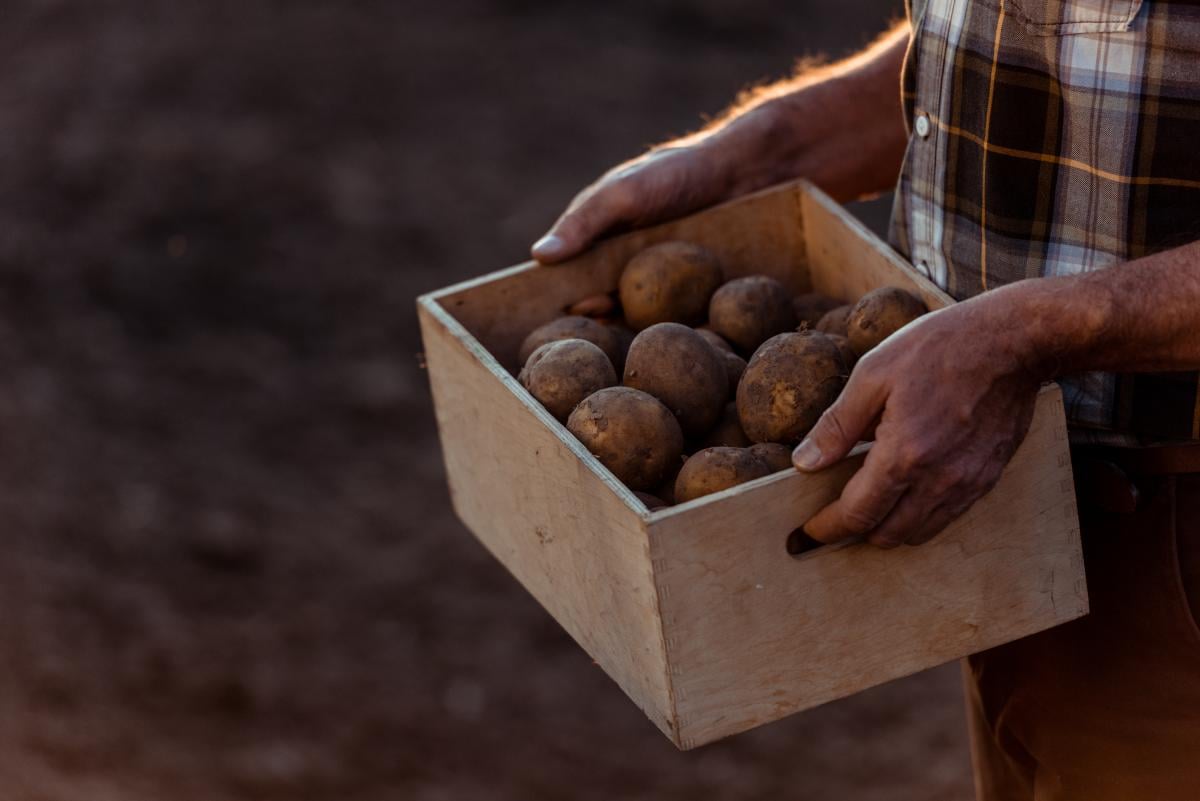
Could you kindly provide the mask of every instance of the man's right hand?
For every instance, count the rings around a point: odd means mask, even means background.
[[[689,143],[683,142],[655,149],[635,159],[615,167],[578,194],[548,232],[532,248],[532,257],[545,264],[557,263],[579,254],[605,233],[613,229],[626,226],[639,227],[682,216],[725,199],[730,186],[729,159],[720,152],[721,144],[710,139],[701,139]]]
[[[890,189],[896,180],[907,139],[897,88],[908,37],[908,25],[901,25],[856,57],[761,90],[703,131],[656,148],[609,171],[577,195],[549,231],[531,249],[535,260],[550,265],[577,256],[610,231],[667,221],[785,180],[805,176],[840,201]]]

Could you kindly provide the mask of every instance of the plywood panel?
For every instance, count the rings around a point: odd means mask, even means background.
[[[675,237],[700,242],[719,254],[733,275],[766,272],[798,292],[811,287],[849,301],[882,284],[914,289],[934,308],[952,302],[828,198],[799,181],[674,222],[612,239],[563,267],[519,266],[427,296],[418,302],[429,372],[455,510],[467,525],[675,743],[686,749],[1069,620],[1086,613],[1087,603],[1061,397],[1056,387],[1043,390],[1029,435],[995,490],[929,545],[886,551],[856,545],[827,547],[794,559],[784,550],[787,535],[838,494],[861,462],[860,454],[816,476],[787,472],[651,515],[503,369],[528,331],[583,296],[613,289],[626,259],[646,245]]]
[[[894,286],[915,292],[923,298],[930,309],[940,308],[954,302],[951,298],[915,270],[891,248],[880,240],[859,221],[814,187],[807,187],[802,199],[802,215],[808,249],[812,284],[815,290],[850,303],[873,289],[885,286]]]
[[[681,747],[692,747],[1079,617],[1087,612],[1069,457],[1058,388],[1047,388],[1040,397],[1034,425],[997,487],[929,545],[884,551],[865,544],[826,548],[795,558],[785,552],[785,537],[838,494],[858,464],[842,465],[812,477],[792,472],[741,487],[656,516],[651,529],[651,548],[659,590]]]
[[[673,734],[664,650],[644,521],[635,509],[636,499],[619,484],[462,329],[428,297],[419,302],[419,314],[444,457],[455,511],[466,525],[669,737]]]

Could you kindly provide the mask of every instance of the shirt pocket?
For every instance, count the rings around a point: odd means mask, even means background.
[[[1032,35],[1051,36],[1087,33],[1103,33],[1128,31],[1145,0],[1003,0],[1005,6],[1024,26]]]

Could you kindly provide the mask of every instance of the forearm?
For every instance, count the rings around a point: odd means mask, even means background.
[[[645,226],[684,215],[788,179],[807,177],[839,200],[848,200],[892,188],[896,181],[907,140],[900,99],[900,74],[908,39],[907,25],[894,30],[856,57],[824,68],[808,69],[794,79],[760,89],[742,98],[733,108],[698,132],[667,143],[615,167],[579,193],[547,233],[530,249],[535,259],[548,264],[562,262],[580,253],[599,237],[622,226]]]
[[[736,196],[803,175],[842,201],[891,189],[895,184],[907,140],[900,97],[900,75],[909,36],[909,26],[903,23],[856,56],[826,67],[806,69],[794,78],[756,90],[699,133],[667,145],[698,144],[727,165],[728,195]]]
[[[1066,277],[1023,281],[978,297],[983,311],[994,318],[1004,317],[1023,343],[1017,351],[1023,361],[1044,378],[1095,370],[1121,372],[1172,371],[1200,369],[1200,242],[1106,269]]]

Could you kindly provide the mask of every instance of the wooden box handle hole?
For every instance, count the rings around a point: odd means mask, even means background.
[[[793,530],[788,536],[786,540],[786,549],[788,554],[794,557],[801,557],[824,546],[822,543],[808,536],[802,527]]]

